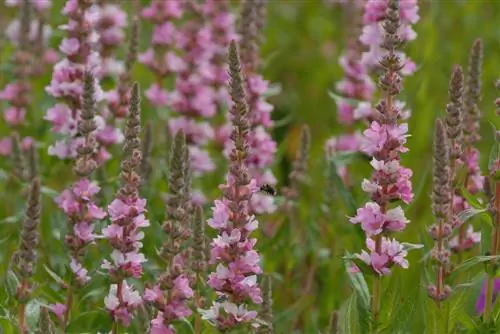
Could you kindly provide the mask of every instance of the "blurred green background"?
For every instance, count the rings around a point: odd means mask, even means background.
[[[291,161],[296,154],[301,124],[309,124],[312,135],[312,148],[310,160],[310,183],[302,189],[298,218],[294,222],[285,220],[272,240],[261,234],[258,248],[263,252],[264,270],[274,276],[274,301],[276,333],[317,333],[326,327],[331,311],[340,309],[351,292],[342,259],[345,250],[357,253],[364,244],[357,227],[348,223],[346,216],[353,213],[348,211],[341,196],[336,196],[329,203],[330,210],[325,213],[322,206],[325,201],[325,170],[323,147],[325,140],[344,131],[336,122],[336,106],[327,93],[344,76],[337,60],[346,45],[350,17],[346,16],[345,8],[339,5],[326,5],[320,0],[286,1],[270,0],[262,56],[265,60],[264,77],[272,82],[282,84],[282,93],[271,100],[275,107],[274,120],[291,119],[272,132],[280,147],[274,168],[279,180],[278,188],[286,184]],[[420,21],[413,27],[419,36],[404,49],[419,66],[418,72],[404,80],[404,91],[400,96],[413,111],[409,126],[411,135],[408,142],[410,152],[404,155],[403,163],[414,170],[413,183],[417,197],[406,212],[411,223],[405,232],[396,236],[400,241],[431,244],[425,230],[433,221],[429,199],[432,161],[431,145],[434,120],[444,115],[444,108],[448,100],[448,78],[454,64],[467,65],[468,54],[474,39],[481,37],[484,43],[483,90],[480,106],[483,115],[481,135],[482,168],[486,170],[487,156],[493,141],[491,124],[500,125],[494,111],[494,100],[500,93],[494,89],[494,80],[500,76],[500,1],[420,1]],[[23,131],[41,141],[40,160],[45,190],[41,248],[41,261],[63,276],[66,257],[62,237],[66,228],[64,219],[53,203],[54,190],[61,191],[72,179],[70,166],[46,155],[46,148],[54,139],[42,118],[45,112],[54,102],[42,89],[51,80],[49,73],[35,83],[36,95],[29,118],[29,125]],[[18,244],[19,219],[23,206],[21,186],[8,177],[10,162],[2,157],[0,180],[0,277],[5,276],[10,256]],[[412,251],[409,270],[396,269],[391,277],[384,280],[384,290],[398,288],[401,292],[382,299],[383,306],[418,296],[425,298],[423,266],[418,262],[425,252]],[[151,222],[162,222],[163,208],[159,193],[165,189],[163,161],[168,149],[161,122],[155,122],[155,185],[148,190]],[[366,160],[358,159],[352,163],[355,183],[352,191],[358,204],[362,204],[366,199],[359,189],[359,181],[371,173]],[[154,254],[161,241],[158,224],[154,224],[145,240],[146,254],[152,258],[148,279],[158,269]],[[41,264],[37,276],[43,283],[37,294],[49,302],[60,300],[61,296],[54,284],[48,283],[48,275]],[[101,308],[105,292],[104,277],[98,277],[89,289],[86,301]],[[10,80],[8,64],[12,48],[1,40],[0,55],[1,62],[0,87]],[[141,65],[136,65],[134,77],[146,90],[153,76]],[[419,308],[408,322],[414,333],[423,333],[425,324],[421,317],[425,312]],[[17,15],[15,9],[0,6],[0,32]],[[165,115],[143,102],[143,120],[165,119]],[[66,19],[58,13],[63,3],[55,0],[49,22],[54,28]],[[116,160],[106,168],[112,185],[119,168]],[[148,47],[150,26],[142,28],[141,51]],[[274,216],[258,218],[264,226],[280,221],[284,217]],[[64,34],[55,30],[51,45],[55,48]],[[106,251],[106,247],[95,247],[88,261],[99,259],[99,249]],[[105,317],[95,319],[86,323],[98,323],[105,327]],[[206,186],[213,186],[223,178],[220,174],[216,180],[206,181]],[[9,131],[2,120],[0,130],[2,136]],[[218,190],[214,188],[211,195],[219,196]],[[474,225],[483,226],[480,220],[474,220]],[[108,189],[109,197],[114,189]]]

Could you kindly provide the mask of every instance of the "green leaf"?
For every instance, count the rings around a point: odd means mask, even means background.
[[[16,295],[17,287],[18,287],[20,283],[18,278],[16,274],[10,269],[9,269],[6,276],[5,281],[6,290],[10,296],[14,296]]]
[[[19,222],[23,219],[24,215],[24,210],[19,211],[19,212],[12,216],[7,217],[1,220],[0,219],[0,224],[14,224]]]
[[[274,84],[269,85],[268,90],[262,95],[265,97],[270,97],[278,95],[282,92],[282,88],[281,84],[277,83],[272,83]]]
[[[476,256],[466,260],[454,268],[453,273],[449,276],[451,276],[463,270],[469,269],[470,268],[478,264],[488,261],[500,258],[500,255],[494,255],[496,256],[491,255],[493,256]]]
[[[334,182],[335,186],[338,190],[348,209],[349,215],[353,215],[356,213],[358,206],[352,194],[346,187],[344,183],[338,174],[338,167],[336,163],[333,158],[328,160],[328,174],[330,179]]]
[[[369,289],[363,274],[361,272],[355,273],[350,271],[351,261],[347,260],[345,262],[346,272],[348,273],[349,281],[356,294],[360,297],[360,301],[361,301],[365,308],[369,308],[370,304],[370,296]],[[350,256],[350,255],[346,250],[346,256]]]
[[[476,209],[470,208],[472,209],[467,209],[461,212],[457,215],[457,217],[459,220],[461,225],[468,221],[470,219],[479,214],[483,213],[487,211],[487,209]]]
[[[466,188],[462,188],[461,192],[462,196],[466,199],[468,204],[472,206],[474,209],[478,209],[482,210],[486,208],[485,207],[484,203],[480,202],[480,199],[476,196],[470,193]]]
[[[59,285],[64,286],[66,285],[66,282],[57,274],[48,267],[49,266],[44,265],[44,267],[47,272]]]
[[[99,331],[102,332],[108,332],[111,327],[111,319],[109,315],[103,310],[94,310],[96,311],[83,312],[78,314],[69,324],[66,329],[66,333],[81,333],[88,332],[95,333]]]
[[[351,294],[348,299],[344,302],[340,308],[339,312],[339,316],[340,332],[343,333],[359,333],[356,329],[356,317],[352,314],[355,312],[356,298],[356,294]]]
[[[25,312],[25,319],[29,329],[33,332],[37,327],[39,321],[41,308],[41,305],[37,299],[29,301],[26,305]]]
[[[416,249],[421,249],[425,246],[422,244],[415,244],[403,242],[403,243],[400,244],[404,247],[404,250],[408,251]]]
[[[195,334],[196,334],[194,329],[192,325],[188,319],[185,318],[180,321],[185,325],[184,327],[188,328],[190,333]]]
[[[60,195],[61,194],[57,191],[48,187],[44,186],[43,185],[40,189],[41,193],[48,196],[52,198],[54,198]]]

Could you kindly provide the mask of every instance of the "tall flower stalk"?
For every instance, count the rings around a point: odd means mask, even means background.
[[[107,269],[112,283],[109,293],[105,300],[105,304],[114,320],[113,333],[117,333],[119,324],[128,326],[132,320],[134,311],[142,304],[142,299],[137,291],[128,285],[127,279],[131,277],[138,278],[142,277],[142,263],[147,260],[141,252],[144,233],[140,229],[149,226],[149,221],[145,218],[146,206],[146,199],[140,197],[139,192],[141,181],[139,170],[141,164],[142,154],[140,150],[140,92],[137,82],[132,89],[130,107],[126,124],[121,171],[122,187],[118,190],[115,198],[108,207],[108,212],[112,223],[101,232],[113,248],[111,255],[112,262],[105,260],[101,267]]]
[[[172,148],[170,163],[169,186],[169,193],[165,215],[166,219],[162,228],[166,232],[167,238],[161,249],[161,256],[168,265],[166,271],[161,274],[152,288],[146,288],[144,299],[152,304],[157,310],[157,316],[151,322],[152,333],[176,333],[172,323],[192,314],[188,302],[195,295],[191,287],[192,283],[190,275],[189,258],[187,251],[187,243],[192,237],[191,227],[193,210],[190,197],[189,166],[189,154],[184,133],[180,130],[175,136]]]
[[[220,330],[230,330],[252,322],[257,315],[256,311],[248,309],[250,303],[260,304],[262,300],[261,293],[257,280],[257,275],[261,273],[260,260],[259,254],[253,249],[257,239],[250,239],[248,235],[258,227],[258,223],[253,216],[249,214],[249,203],[253,194],[257,191],[256,180],[252,179],[245,161],[249,153],[249,146],[248,139],[251,127],[244,89],[244,80],[241,74],[240,61],[236,44],[233,40],[229,47],[230,91],[233,104],[231,111],[233,129],[231,135],[233,146],[230,156],[230,166],[226,184],[220,186],[223,192],[223,199],[214,201],[213,216],[208,221],[208,225],[218,231],[218,236],[211,242],[211,264],[217,264],[216,270],[209,275],[208,284],[217,293],[218,301],[214,302],[211,308],[202,311],[203,317]]]
[[[438,305],[448,297],[451,292],[451,287],[445,284],[445,278],[449,270],[450,256],[450,252],[447,246],[447,239],[452,234],[451,213],[450,209],[451,205],[452,193],[450,178],[451,171],[450,168],[450,147],[445,126],[442,121],[438,119],[436,123],[434,138],[434,154],[432,206],[433,213],[438,222],[430,228],[430,235],[435,241],[435,245],[432,251],[432,258],[436,264],[436,283],[429,286],[428,289],[429,296],[436,301]]]
[[[467,80],[464,97],[464,137],[465,147],[461,158],[465,166],[466,174],[463,186],[471,193],[475,194],[483,189],[484,185],[484,177],[481,173],[479,163],[480,155],[479,150],[473,146],[480,140],[479,130],[480,128],[480,110],[478,105],[481,95],[481,81],[483,50],[483,45],[481,40],[477,39],[474,43],[471,50],[468,67]],[[458,253],[461,258],[461,251],[468,249],[472,247],[480,242],[480,234],[474,232],[471,226],[464,224],[459,229],[458,237],[453,244],[459,253]],[[469,207],[468,203],[464,200],[460,209],[466,209]]]
[[[242,4],[241,14],[240,39],[239,45],[242,51],[242,70],[244,74],[245,84],[249,114],[250,130],[248,138],[249,153],[245,160],[251,176],[256,180],[258,187],[267,184],[275,185],[276,180],[270,168],[277,148],[276,143],[269,132],[273,125],[271,117],[273,106],[266,101],[266,94],[269,90],[269,82],[259,73],[261,61],[259,55],[259,47],[262,41],[262,30],[264,26],[264,16],[266,0],[245,0]],[[274,197],[263,193],[256,193],[251,200],[251,211],[258,214],[274,212],[277,208],[274,202]],[[225,153],[228,157],[233,146],[231,141],[227,140],[225,147]],[[227,124],[225,129],[231,129]]]
[[[400,72],[403,64],[398,49],[402,43],[399,33],[401,27],[399,1],[392,0],[388,2],[383,27],[385,33],[382,46],[385,50],[384,55],[380,60],[380,64],[385,72],[380,76],[379,84],[386,97],[377,105],[374,118],[369,127],[364,133],[364,141],[362,145],[362,151],[373,157],[371,164],[375,170],[370,180],[363,180],[362,189],[371,196],[371,201],[365,204],[350,221],[355,224],[360,224],[367,237],[366,242],[369,252],[364,251],[356,256],[361,262],[362,267],[368,265],[369,270],[375,274],[373,282],[371,309],[373,319],[372,332],[377,332],[380,310],[382,277],[389,274],[393,265],[398,265],[404,268],[408,268],[408,262],[405,258],[407,251],[404,246],[394,239],[388,237],[389,233],[402,231],[409,222],[406,218],[403,209],[399,206],[391,208],[389,204],[399,200],[406,204],[410,203],[413,198],[411,182],[412,171],[400,165],[400,154],[409,151],[405,146],[408,129],[407,123],[401,122],[402,116],[402,110],[395,102],[395,98],[402,89],[402,77]]]
[[[146,92],[146,96],[154,107],[169,107],[174,113],[168,120],[169,131],[173,136],[182,129],[187,140],[193,177],[197,178],[215,170],[215,165],[207,149],[207,145],[215,138],[215,132],[210,123],[220,112],[226,110],[229,100],[225,84],[228,79],[225,53],[229,41],[234,38],[234,17],[231,13],[225,0],[197,2],[196,1],[153,1],[150,6],[143,10],[143,17],[152,20],[155,24],[150,49],[138,57],[140,61],[156,73],[157,80]],[[193,200],[198,203],[206,202],[204,195],[197,188],[193,192]],[[175,87],[166,87],[166,78],[175,76]]]
[[[346,133],[334,136],[326,141],[325,146],[326,153],[330,156],[340,152],[355,152],[360,151],[362,136],[356,129],[356,124],[365,124],[369,119],[372,114],[372,109],[371,104],[375,90],[375,85],[369,75],[369,68],[361,62],[363,46],[359,40],[361,11],[360,10],[360,3],[350,2],[347,7],[346,18],[350,22],[349,37],[347,48],[339,59],[339,63],[344,71],[344,77],[336,85],[336,90],[340,96],[336,96],[335,100],[337,109],[337,122],[345,128]],[[339,172],[343,179],[347,181],[348,177],[347,166],[339,166]]]
[[[17,274],[20,278],[20,282],[17,288],[15,297],[18,303],[18,320],[21,333],[27,334],[28,330],[25,317],[26,315],[26,304],[30,299],[33,286],[31,279],[36,270],[37,252],[37,248],[39,243],[37,230],[40,223],[40,182],[38,178],[34,178],[31,182],[22,228],[20,243],[18,248],[13,257],[12,261]]]
[[[86,250],[86,246],[94,242],[95,238],[93,221],[105,218],[106,214],[95,202],[94,197],[101,190],[96,182],[91,181],[91,176],[98,166],[95,156],[96,152],[96,142],[95,131],[97,127],[95,120],[95,78],[91,72],[85,71],[83,81],[83,96],[81,100],[81,110],[77,130],[81,137],[80,145],[76,147],[77,155],[73,170],[80,179],[69,189],[65,190],[56,200],[58,207],[62,209],[68,217],[70,224],[69,231],[65,238],[65,242],[71,259],[70,265],[73,275],[67,294],[66,304],[56,314],[63,316],[63,326],[67,326],[72,300],[73,290],[87,283],[90,279],[88,270],[84,268],[82,263]]]
[[[4,101],[8,103],[8,107],[3,111],[3,118],[7,125],[11,128],[14,135],[21,137],[21,133],[26,122],[30,118],[29,113],[32,96],[32,89],[30,81],[37,76],[37,65],[39,61],[38,57],[39,53],[35,46],[40,44],[42,47],[50,36],[51,30],[48,26],[44,25],[41,17],[46,9],[51,5],[50,0],[40,6],[24,0],[7,4],[19,7],[19,18],[12,21],[5,31],[6,36],[15,48],[14,55],[12,60],[14,69],[14,78],[12,82],[8,83],[0,93],[0,101]],[[11,135],[0,139],[0,155],[6,156],[16,154],[14,151],[16,144]],[[33,138],[29,137],[23,137],[19,143],[18,147],[20,156],[33,145]]]

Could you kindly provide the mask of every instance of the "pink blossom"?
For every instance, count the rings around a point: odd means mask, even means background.
[[[366,239],[366,245],[370,253],[363,250],[361,254],[356,254],[358,258],[367,264],[370,265],[375,272],[380,275],[387,275],[391,273],[391,267],[396,264],[403,268],[408,268],[409,264],[405,257],[407,256],[407,252],[402,244],[398,243],[395,239],[389,239],[385,237],[382,237],[381,252],[377,254],[375,247],[375,241],[369,238]]]
[[[88,275],[88,270],[84,268],[80,262],[73,258],[71,258],[70,264],[70,268],[75,275],[78,282],[82,285],[86,283],[91,279]]]
[[[462,251],[469,249],[473,247],[481,242],[481,232],[474,232],[473,226],[469,225],[467,229],[466,235],[464,239],[460,245],[459,241],[459,237],[455,236],[449,240],[448,244],[451,250],[455,252]]]
[[[106,307],[111,314],[115,321],[121,322],[124,326],[129,327],[132,317],[132,313],[142,304],[142,300],[138,292],[131,287],[130,288],[125,280],[121,282],[120,296],[118,296],[118,284],[112,284],[109,293],[105,298],[104,302]]]
[[[0,138],[0,155],[5,156],[7,156],[11,154],[12,150],[12,139],[9,137],[5,137],[7,138]]]
[[[8,124],[13,126],[22,124],[24,122],[26,114],[26,110],[24,108],[10,107],[4,111],[4,118],[5,120]]]
[[[60,303],[57,303],[49,305],[49,309],[62,321],[65,314],[67,309],[66,305]]]
[[[75,55],[79,51],[80,45],[79,40],[76,38],[66,38],[61,42],[60,49],[63,53],[64,53],[69,56]]]
[[[355,217],[350,218],[350,222],[354,224],[360,223],[363,230],[368,236],[378,235],[384,231],[401,231],[405,228],[409,221],[405,218],[404,211],[399,207],[387,210],[387,212],[381,212],[380,206],[374,202],[367,202],[363,208],[358,209]]]
[[[158,85],[154,83],[145,93],[145,95],[148,99],[151,104],[156,107],[166,106],[168,104],[169,98],[168,93],[164,90]]]
[[[406,123],[400,124],[396,126],[378,123],[377,121],[373,121],[368,129],[364,131],[364,140],[361,149],[367,154],[371,156],[376,155],[374,154],[388,148],[386,146],[390,144],[392,150],[403,153],[409,150],[403,146],[406,142],[408,127]],[[397,144],[396,149],[392,149],[393,144]]]

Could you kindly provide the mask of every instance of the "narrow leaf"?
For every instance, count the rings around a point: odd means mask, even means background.
[[[41,305],[38,300],[35,299],[28,302],[25,309],[25,319],[29,329],[33,332],[37,327],[39,321]]]
[[[367,308],[370,306],[370,296],[369,289],[363,274],[361,272],[355,273],[350,271],[351,261],[347,260],[345,263],[346,271],[347,271],[350,283],[355,292],[359,297],[360,301],[362,302],[364,307]],[[346,256],[350,255],[347,251]]]
[[[478,197],[470,193],[466,188],[462,188],[461,192],[462,196],[466,199],[468,204],[470,205],[475,209],[484,210],[485,208],[484,202],[483,204]]]
[[[66,285],[65,281],[58,275],[47,266],[45,264],[44,267],[47,272],[59,285],[64,286]]]
[[[348,209],[349,215],[353,215],[356,213],[358,206],[354,198],[351,193],[346,187],[344,183],[338,174],[338,167],[334,159],[328,159],[328,173],[330,177],[334,182],[335,185],[338,190]]]
[[[469,259],[468,259],[460,264],[456,267],[454,269],[452,274],[454,274],[460,271],[468,269],[478,264],[488,261],[500,258],[500,255],[494,255],[496,256],[491,255],[493,256],[476,256]]]

